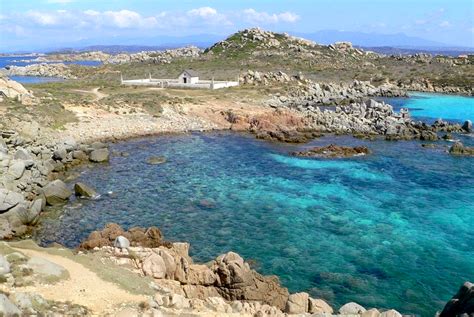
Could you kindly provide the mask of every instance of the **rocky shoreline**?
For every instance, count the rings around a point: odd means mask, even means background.
[[[365,308],[354,302],[349,302],[336,309],[322,299],[314,298],[304,292],[290,294],[287,289],[280,285],[277,277],[258,274],[239,254],[228,252],[205,264],[194,263],[190,256],[188,243],[166,241],[157,227],[146,228],[134,227],[126,231],[116,224],[108,224],[102,231],[95,231],[80,245],[77,253],[73,254],[58,245],[43,249],[31,242],[23,243],[10,243],[0,242],[0,313],[9,316],[28,314],[71,313],[83,316],[93,315],[124,316],[153,315],[178,316],[190,314],[194,316],[306,316],[398,317],[403,315],[392,309]],[[466,282],[447,304],[438,317],[462,316],[472,314],[474,306],[474,284]],[[83,288],[84,282],[77,280],[78,273],[88,280],[96,280],[95,288],[108,288],[106,293],[95,293],[93,289]],[[104,279],[103,269],[122,276],[112,285]],[[77,289],[70,289],[66,281],[71,279],[80,284]],[[133,293],[123,293],[130,282],[135,286]],[[57,295],[47,290],[59,287],[61,293]],[[62,302],[63,297],[77,299],[72,302]],[[106,305],[98,304],[96,300],[110,302]],[[88,261],[92,266],[84,266]],[[114,296],[123,298],[114,300]],[[89,282],[88,287],[94,287]]]
[[[213,312],[220,313],[271,315],[277,316],[287,313],[319,313],[318,308],[332,314],[333,309],[317,299],[312,299],[305,293],[289,294],[275,278],[265,277],[252,270],[238,254],[230,253],[216,259],[212,265],[193,264],[187,253],[182,250],[184,244],[172,244],[162,241],[159,231],[139,230],[126,232],[116,227],[115,234],[93,233],[88,243],[92,243],[87,249],[104,252],[108,259],[114,259],[126,265],[132,265],[131,261],[139,261],[143,275],[168,282],[166,290],[150,304],[150,310],[156,306],[187,311],[212,306]],[[439,120],[431,126],[411,120],[408,112],[395,113],[390,105],[366,99],[363,95],[394,94],[390,89],[371,88],[368,84],[358,82],[351,84],[317,86],[311,82],[308,94],[291,94],[285,99],[280,97],[272,99],[274,111],[286,124],[267,124],[264,120],[250,119],[249,130],[259,137],[288,142],[304,142],[323,133],[337,133],[352,134],[368,137],[379,134],[389,140],[419,139],[433,141],[439,139],[437,132],[463,133],[472,131],[472,124],[455,125]],[[25,236],[30,228],[36,224],[46,205],[64,204],[73,193],[61,180],[71,168],[87,162],[93,164],[106,162],[110,155],[106,144],[99,142],[80,144],[73,138],[59,137],[60,141],[49,138],[38,137],[39,126],[29,123],[28,130],[35,130],[32,138],[25,137],[14,131],[4,130],[0,139],[0,160],[2,171],[2,187],[0,191],[0,238],[5,239]],[[396,311],[380,312],[372,310],[367,311],[354,303],[338,310],[341,315],[351,314],[363,316],[400,316]],[[151,235],[159,240],[159,245],[133,245],[134,237]],[[117,236],[122,236],[134,247],[114,247]],[[89,189],[80,184],[77,193],[82,196],[93,195]],[[237,122],[243,118],[226,113],[227,122]],[[95,139],[117,138],[109,132]],[[320,109],[321,104],[332,105],[334,109]],[[93,245],[94,237],[99,239],[99,244]],[[130,259],[129,250],[133,250],[134,258]],[[279,78],[281,73],[267,78]],[[185,126],[191,121],[183,120]],[[293,117],[294,112],[300,116]],[[200,300],[192,302],[192,298]]]

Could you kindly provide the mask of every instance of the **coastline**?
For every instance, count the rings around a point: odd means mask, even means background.
[[[184,105],[180,108],[170,107],[165,108],[162,116],[156,117],[149,115],[135,115],[127,116],[111,114],[106,114],[99,109],[85,109],[72,105],[68,105],[81,114],[79,122],[65,124],[64,131],[46,131],[44,135],[37,135],[35,141],[29,142],[36,146],[47,146],[53,156],[67,144],[74,139],[74,145],[65,150],[67,154],[54,161],[64,162],[63,166],[58,168],[56,178],[61,178],[63,172],[68,170],[68,155],[91,146],[95,142],[111,142],[124,141],[136,138],[191,133],[195,131],[224,131],[229,130],[256,135],[255,131],[248,128],[247,123],[254,117],[247,117],[245,121],[235,123],[223,118],[221,112],[229,109],[229,104],[223,105],[212,105],[217,108],[208,109],[209,104],[202,106]],[[256,114],[265,118],[262,131],[272,131],[274,124],[280,128],[281,118],[294,123],[292,114],[298,114],[298,112],[290,110],[282,115],[276,114],[273,108],[265,106],[259,106],[256,110],[240,113],[240,117]],[[233,109],[241,112],[240,105],[234,105]],[[74,162],[71,167],[77,166],[81,162]],[[52,139],[56,139],[53,143],[49,144]],[[84,161],[89,162],[87,155]],[[105,148],[101,144],[98,149]],[[299,127],[305,127],[304,122]],[[217,112],[217,116],[212,115]]]

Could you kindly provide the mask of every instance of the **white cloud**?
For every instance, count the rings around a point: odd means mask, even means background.
[[[73,0],[47,0],[47,3],[52,4],[67,4],[73,2]]]
[[[26,13],[26,17],[31,19],[32,21],[33,22],[42,26],[50,26],[57,25],[59,22],[59,17],[58,15],[54,13],[50,13],[35,11],[29,11]],[[58,13],[60,12],[55,12]]]
[[[451,26],[451,23],[448,21],[443,21],[438,25],[443,28],[447,28]]]
[[[199,8],[193,9],[186,12],[187,19],[186,23],[191,24],[201,23],[209,25],[214,25],[218,24],[225,25],[233,25],[226,15],[220,13],[215,9],[211,7],[201,7]],[[184,18],[182,15],[180,19]]]
[[[277,13],[270,14],[266,12],[259,12],[254,9],[250,8],[243,11],[246,20],[253,23],[280,23],[278,22],[294,23],[301,18],[296,14],[291,12],[287,12]]]
[[[134,11],[126,10],[122,10],[120,11],[107,11],[102,14],[108,23],[119,28],[133,28],[148,27],[152,27],[156,26],[158,22],[157,22],[156,18],[152,17],[143,17],[138,13]]]
[[[217,10],[213,8],[209,7],[201,7],[199,8],[190,10],[186,13],[191,16],[198,16],[202,18],[214,17],[215,16],[218,14]]]

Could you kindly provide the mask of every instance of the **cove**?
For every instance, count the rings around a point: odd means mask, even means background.
[[[408,108],[413,117],[420,120],[431,123],[440,118],[446,120],[463,123],[466,120],[474,121],[474,97],[461,96],[457,95],[448,95],[431,93],[413,92],[409,94],[409,98],[378,98],[392,105],[395,111],[398,111],[402,108]]]
[[[137,139],[110,145],[114,154],[109,164],[82,168],[78,179],[96,188],[102,196],[98,201],[74,200],[63,210],[51,211],[41,220],[42,224],[35,237],[44,245],[55,241],[73,248],[92,231],[101,228],[108,222],[115,222],[125,227],[154,225],[160,228],[168,240],[190,242],[192,257],[198,261],[206,261],[232,249],[253,262],[261,273],[278,275],[282,283],[292,291],[308,291],[312,296],[324,298],[337,308],[350,300],[368,307],[394,308],[403,313],[433,316],[456,291],[461,284],[474,276],[474,251],[472,247],[472,229],[474,225],[474,165],[471,158],[450,156],[445,150],[452,143],[440,141],[437,148],[422,148],[419,141],[392,142],[359,140],[349,136],[327,136],[302,146],[269,143],[236,133],[198,133]],[[289,156],[288,152],[332,143],[343,145],[366,145],[373,151],[372,155],[350,159],[302,159]],[[168,162],[158,165],[147,165],[149,156],[165,156]],[[466,145],[473,144],[471,136],[459,136]],[[121,156],[119,152],[127,152],[130,156]]]

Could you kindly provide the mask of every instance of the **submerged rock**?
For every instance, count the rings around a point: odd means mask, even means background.
[[[296,152],[292,152],[291,155],[295,156],[308,157],[336,158],[343,158],[366,155],[370,153],[370,151],[367,147],[363,146],[349,147],[345,146],[341,146],[330,144],[331,145],[320,147],[315,147],[307,151]]]
[[[162,164],[166,162],[166,158],[162,156],[152,156],[147,159],[147,164],[151,165],[155,165]]]

